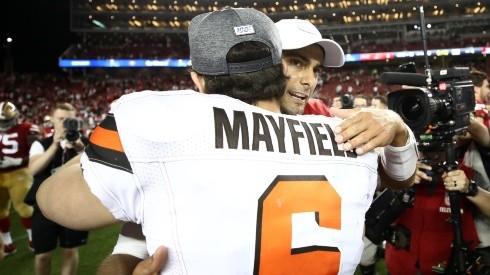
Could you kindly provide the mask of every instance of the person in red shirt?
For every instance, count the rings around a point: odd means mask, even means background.
[[[29,156],[29,149],[32,143],[39,138],[39,129],[36,125],[29,123],[18,123],[19,111],[13,103],[4,101],[0,103],[0,207],[0,230],[5,244],[4,248],[5,256],[9,256],[17,251],[12,239],[10,232],[10,204],[20,216],[22,225],[27,231],[29,242],[29,249],[33,251],[32,242],[32,232],[31,232],[33,208],[24,203],[24,199],[32,184],[33,178],[27,167]]]
[[[291,115],[308,114],[331,116],[329,109],[323,101],[312,97],[322,73],[323,68],[330,67],[341,67],[344,63],[344,54],[339,44],[332,40],[322,38],[315,26],[308,21],[296,19],[284,19],[277,22],[276,25],[280,33],[282,45],[282,59],[283,63],[287,64],[287,73],[288,79],[285,92],[280,101],[281,109],[282,113]],[[317,48],[321,49],[323,56],[315,56],[314,54]]]
[[[448,222],[451,212],[448,191],[460,189],[466,193],[473,173],[470,168],[460,164],[457,170],[442,174],[442,177],[429,177],[423,172],[417,172],[414,207],[408,209],[397,218],[394,225],[399,235],[410,236],[407,244],[395,244],[387,243],[385,253],[385,261],[387,269],[390,274],[422,274],[435,274],[433,267],[447,265],[450,259],[453,236],[453,225]],[[469,201],[463,198],[460,204],[462,211],[462,225],[463,239],[471,244],[469,248],[474,248],[478,242],[478,238],[474,224]],[[441,154],[435,152],[425,154],[430,156],[433,165],[443,161]],[[432,169],[430,165],[419,163],[419,169]]]
[[[423,148],[424,159],[418,163],[415,184],[414,205],[403,212],[393,223],[397,236],[411,236],[407,238],[397,238],[401,240],[410,240],[405,243],[386,243],[385,261],[388,272],[392,274],[431,274],[441,273],[433,270],[446,268],[450,264],[454,237],[453,224],[449,222],[451,214],[449,191],[460,191],[459,203],[461,208],[461,220],[462,238],[469,251],[473,251],[480,243],[479,232],[475,225],[475,215],[483,215],[487,218],[490,214],[490,192],[488,192],[489,180],[476,167],[476,163],[470,163],[466,160],[468,144],[472,141],[487,143],[490,136],[488,131],[482,123],[476,120],[472,120],[466,136],[455,136],[455,152],[457,164],[457,169],[449,172],[444,171],[445,152],[439,149]]]

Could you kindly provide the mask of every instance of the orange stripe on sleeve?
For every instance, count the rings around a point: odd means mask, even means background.
[[[90,142],[94,144],[95,145],[109,149],[116,150],[114,151],[124,152],[119,136],[117,131],[109,130],[106,129],[99,126],[93,130],[93,131],[90,136]]]

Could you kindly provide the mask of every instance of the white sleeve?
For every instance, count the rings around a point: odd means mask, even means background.
[[[83,174],[84,178],[92,192],[116,218],[122,221],[130,221],[136,223],[141,223],[143,211],[142,210],[141,193],[131,173],[96,162],[90,161],[86,154],[87,153],[83,153],[81,159]]]
[[[45,151],[44,146],[43,148],[42,144],[38,141],[37,140],[33,142],[30,148],[29,155],[29,157],[31,157],[35,155],[43,154]]]
[[[149,257],[149,254],[146,245],[146,241],[144,240],[140,240],[119,234],[119,236],[116,244],[112,253],[113,254],[126,254],[131,255],[140,259],[145,259]]]
[[[398,181],[403,181],[408,179],[414,174],[416,170],[416,166],[418,159],[418,152],[416,142],[416,140],[412,131],[407,125],[406,127],[409,134],[409,138],[406,145],[401,147],[385,146],[381,154],[381,162],[384,169],[387,175],[391,178]]]

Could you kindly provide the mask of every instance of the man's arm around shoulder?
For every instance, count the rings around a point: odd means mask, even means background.
[[[80,166],[80,156],[77,156],[64,165],[41,185],[37,193],[36,197],[38,205],[47,218],[68,228],[79,230],[88,230],[102,227],[118,223],[112,214],[92,192],[83,177],[82,170]]]

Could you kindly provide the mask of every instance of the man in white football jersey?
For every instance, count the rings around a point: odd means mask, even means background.
[[[281,112],[285,114],[296,115],[304,113],[309,114],[331,116],[328,108],[318,99],[310,98],[317,85],[318,80],[322,67],[341,67],[344,63],[344,53],[339,44],[332,40],[324,39],[316,27],[309,20],[293,19],[284,19],[277,22],[276,26],[279,30],[282,46],[282,62],[288,65],[286,90],[280,101]],[[104,260],[99,269],[100,274],[118,274],[122,270],[128,272],[133,269],[140,260],[149,257],[141,228],[128,222],[123,228],[113,252],[113,255]],[[352,114],[351,119],[355,119],[362,115],[372,115],[372,117],[366,117],[356,122],[356,126],[369,125],[380,125],[389,121],[391,111],[374,111],[365,109]],[[345,110],[332,110],[339,117],[338,111],[353,112]],[[383,130],[378,134],[383,135]],[[384,169],[381,164],[380,169]]]
[[[82,157],[82,170],[78,164],[66,166],[43,184],[38,193],[38,203],[48,217],[68,227],[87,229],[124,221],[141,222],[151,255],[161,244],[169,248],[169,259],[163,272],[186,274],[248,274],[252,273],[349,274],[354,272],[361,254],[364,214],[370,204],[377,180],[377,155],[372,152],[358,154],[350,149],[371,150],[369,141],[376,133],[360,135],[352,120],[342,125],[340,120],[316,116],[307,117],[280,115],[278,102],[284,91],[286,63],[282,69],[280,39],[274,24],[267,16],[253,9],[227,9],[198,16],[192,20],[189,31],[192,66],[191,77],[201,92],[216,95],[205,95],[191,91],[165,92],[141,92],[124,96],[113,104],[111,114],[92,132],[91,143]],[[401,127],[393,128],[384,145],[393,145],[390,152],[415,149],[409,130],[400,123]],[[415,170],[415,156],[412,172],[403,171],[398,181],[407,183]],[[400,172],[400,163],[386,158],[389,154],[381,157],[396,172]],[[193,107],[189,113],[179,112],[182,105]],[[349,140],[343,146],[336,143]]]

